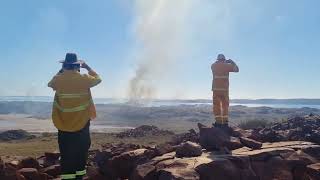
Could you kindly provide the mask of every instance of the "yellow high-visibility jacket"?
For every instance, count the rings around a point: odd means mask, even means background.
[[[235,64],[232,64],[218,61],[214,63],[213,63],[211,67],[213,76],[212,87],[212,91],[223,92],[229,92],[229,73],[232,72],[236,72],[238,71],[237,67],[238,68]]]
[[[92,98],[90,88],[95,86],[99,84],[101,80],[98,74],[93,71],[89,71],[89,74],[80,74],[80,72],[71,70],[64,70],[64,72],[57,74],[47,85],[52,88],[56,91],[53,104],[52,113],[52,119],[54,124],[56,128],[62,131],[71,132],[79,131],[87,124],[88,120],[96,118],[96,112],[94,104]]]

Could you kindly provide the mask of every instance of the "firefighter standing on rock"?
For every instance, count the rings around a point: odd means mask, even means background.
[[[239,72],[239,69],[235,62],[231,60],[226,60],[225,56],[223,54],[219,54],[215,63],[212,64],[211,68],[213,76],[212,88],[213,96],[213,111],[215,119],[215,123],[214,126],[216,127],[227,128],[228,126],[229,102],[229,73],[232,72]]]
[[[58,130],[58,141],[61,157],[60,161],[61,165],[61,179],[81,179],[86,173],[86,162],[88,157],[88,153],[91,143],[89,125],[90,127],[90,121],[96,117],[96,110],[92,98],[90,88],[99,84],[101,80],[97,73],[92,69],[83,61],[77,59],[77,55],[73,53],[67,53],[64,61],[61,61],[63,68],[53,78],[48,84],[55,92],[52,113],[52,119],[55,126]],[[89,74],[80,74],[80,68],[83,68],[87,70]]]

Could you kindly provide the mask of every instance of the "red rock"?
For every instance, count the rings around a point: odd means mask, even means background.
[[[31,168],[40,169],[40,166],[39,162],[35,159],[31,157],[27,157],[27,158],[22,159],[19,163],[18,165],[19,169],[24,168]]]
[[[230,136],[229,136],[220,129],[218,128],[210,128],[203,125],[199,123],[198,125],[200,132],[200,145],[204,148],[210,151],[211,150],[218,150],[225,145],[226,142],[230,141]]]
[[[0,156],[0,178],[2,174],[3,176],[4,172],[4,163],[2,159],[1,158]]]
[[[86,179],[91,180],[115,180],[112,178],[108,177],[101,174],[96,174],[92,176],[90,176]]]
[[[149,158],[150,160],[149,150],[145,149],[138,149],[136,150],[127,152],[120,154],[122,155],[115,156],[111,159],[109,160],[105,166],[102,171],[110,175],[115,178],[121,178],[126,179],[124,178],[129,178],[132,173],[136,167],[137,165],[142,164],[148,160]]]
[[[37,169],[33,168],[23,168],[18,171],[18,172],[24,176],[25,178],[33,180],[42,180],[40,175]]]
[[[45,158],[46,156],[47,160],[51,160],[54,161],[58,160],[60,156],[60,152],[45,152]]]
[[[251,135],[251,132],[248,130],[244,130],[240,128],[234,127],[236,128],[233,128],[232,136],[237,137],[247,137]]]
[[[222,145],[230,150],[233,150],[243,147],[242,143],[241,143],[239,138],[235,137],[231,137],[230,136],[229,141],[224,142],[224,145]]]
[[[253,171],[251,168],[249,159],[244,159],[237,157],[227,157],[225,158],[222,157],[211,162],[202,164],[196,167],[196,171],[200,174],[200,178],[202,179],[209,180],[217,180],[215,179],[224,180],[241,180],[243,179],[258,180],[259,178]]]
[[[260,149],[262,147],[262,143],[249,138],[241,137],[240,136],[240,141],[243,145],[252,149]]]
[[[279,156],[275,156],[266,161],[253,161],[252,163],[252,167],[255,172],[260,178],[260,179],[265,180],[277,179],[278,180],[293,180],[293,175],[291,171],[291,167],[289,166],[287,162],[280,157]]]
[[[173,171],[170,169],[163,169],[159,171],[159,180],[200,180],[200,178],[199,174],[195,171],[183,170],[184,169],[177,171]]]
[[[50,180],[54,178],[54,177],[49,175],[45,173],[39,173],[40,177],[41,180],[49,180],[50,178]]]
[[[17,168],[13,166],[12,166],[9,164],[5,163],[5,165],[3,171],[3,175],[1,176],[0,177],[1,180],[3,179],[6,180],[15,180],[20,176],[18,172],[17,174]]]
[[[89,166],[87,168],[87,178],[85,179],[90,180],[112,180],[111,178],[106,176],[106,175],[101,174],[98,168],[97,167]]]
[[[133,180],[152,180],[156,179],[156,167],[150,164],[142,164],[144,165],[139,165],[134,171],[130,179]]]
[[[60,165],[54,165],[50,166],[41,170],[41,172],[45,173],[51,176],[56,177],[61,174],[61,169]]]
[[[175,150],[174,146],[171,145],[167,143],[163,143],[165,144],[156,145],[155,149],[158,156],[160,156],[167,153],[172,152]]]
[[[7,164],[9,164],[14,167],[19,168],[19,161],[15,160],[11,161]]]
[[[176,157],[196,157],[201,155],[202,153],[202,147],[199,145],[195,143],[188,141],[184,143],[183,143],[179,146],[177,147],[176,152]]]
[[[320,178],[320,163],[315,163],[317,164],[312,164],[307,166],[307,176],[312,180],[319,180]]]

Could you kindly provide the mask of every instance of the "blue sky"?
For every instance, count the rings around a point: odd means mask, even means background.
[[[317,78],[320,76],[320,13],[318,9],[320,2],[316,0],[299,1],[279,0],[262,1],[246,0],[205,0],[201,1],[185,0],[175,0],[165,6],[161,10],[165,15],[167,6],[180,12],[181,3],[190,3],[188,12],[183,20],[188,30],[184,31],[183,41],[187,46],[179,47],[182,53],[178,55],[179,59],[172,62],[166,62],[165,66],[170,67],[160,69],[161,73],[153,74],[152,79],[156,85],[155,98],[211,98],[211,72],[210,67],[217,54],[223,52],[227,57],[236,61],[240,68],[240,73],[231,75],[230,98],[320,98],[320,84]],[[101,76],[104,82],[98,87],[94,88],[93,92],[96,97],[126,97],[129,82],[140,63],[134,54],[139,54],[141,43],[135,31],[136,23],[141,14],[148,17],[148,13],[138,12],[152,6],[140,4],[150,2],[139,0],[135,1],[117,0],[67,0],[44,1],[34,0],[23,1],[17,0],[6,0],[0,2],[0,60],[2,69],[0,73],[0,95],[7,96],[23,95],[32,96],[52,96],[53,92],[46,86],[51,77],[58,71],[61,65],[57,62],[64,58],[66,52],[76,52],[80,58],[85,59]],[[176,19],[180,14],[170,14],[169,18]],[[153,27],[157,30],[157,23]]]

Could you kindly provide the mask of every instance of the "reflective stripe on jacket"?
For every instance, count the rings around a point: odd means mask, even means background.
[[[228,91],[229,89],[229,73],[231,72],[235,72],[235,70],[236,66],[233,64],[227,63],[223,61],[216,61],[216,62],[212,64],[211,68],[213,76],[212,85],[212,91],[216,91],[214,90],[221,91]]]
[[[53,104],[52,115],[52,119],[54,124],[56,128],[62,131],[70,132],[74,132],[79,130],[83,128],[87,123],[89,119],[94,119],[96,116],[96,112],[94,104],[92,98],[90,88],[98,84],[102,81],[97,74],[92,71],[87,75],[83,75],[76,71],[68,71],[68,70],[56,75],[49,83],[48,86],[53,88],[56,91]]]

